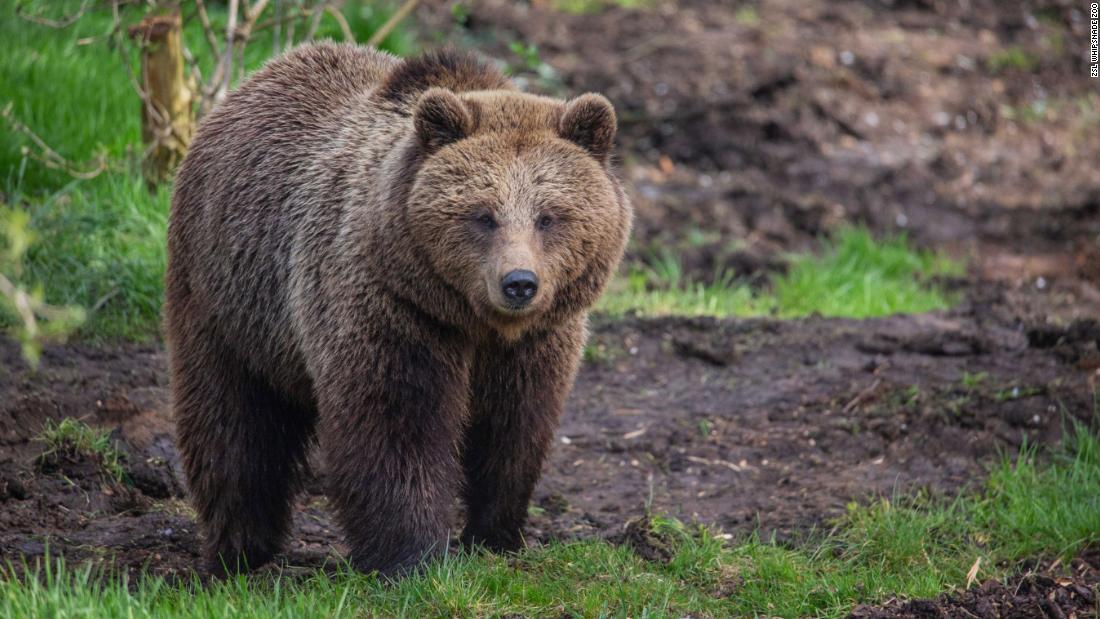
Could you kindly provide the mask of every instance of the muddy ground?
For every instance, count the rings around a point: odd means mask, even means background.
[[[881,607],[860,606],[853,611],[850,619],[886,619],[909,618],[932,619],[964,619],[1000,617],[1026,619],[1035,618],[1058,619],[1072,617],[1095,617],[1097,613],[1097,588],[1100,584],[1100,553],[1089,551],[1064,566],[1051,564],[1023,566],[1022,573],[1004,582],[988,581],[966,591],[942,596],[933,600],[891,600]]]
[[[734,532],[761,529],[786,540],[827,524],[849,501],[919,489],[948,494],[981,482],[988,464],[1022,444],[1056,442],[1070,417],[1093,422],[1100,353],[1100,97],[1085,75],[1086,23],[1079,3],[913,0],[873,1],[656,2],[641,10],[612,6],[584,16],[555,11],[551,2],[494,1],[466,3],[460,19],[425,2],[418,15],[425,37],[472,45],[508,65],[528,89],[556,94],[598,90],[611,97],[621,114],[621,168],[637,207],[635,242],[627,260],[639,263],[657,246],[676,249],[690,275],[704,280],[725,269],[765,286],[767,274],[783,268],[785,252],[811,250],[819,238],[845,224],[862,223],[878,233],[905,232],[921,246],[943,248],[969,263],[968,277],[948,283],[964,301],[950,312],[866,320],[598,319],[554,452],[538,490],[528,535],[532,541],[621,534],[627,521],[650,508]],[[0,348],[0,559],[34,558],[46,551],[158,574],[184,573],[194,565],[199,542],[178,481],[163,346],[48,347],[37,374],[26,369],[13,342]],[[72,416],[111,430],[125,451],[130,485],[109,483],[94,462],[43,453],[35,437],[46,420]],[[342,551],[315,482],[301,500],[285,562],[313,566]],[[1041,598],[1070,585],[1035,575],[931,603],[928,612],[896,602],[862,616],[970,616],[979,596],[1011,605],[1020,591],[1041,591]],[[1085,558],[1071,584],[1095,585],[1096,560]],[[511,43],[536,44],[541,65],[519,61]]]
[[[785,538],[828,524],[850,501],[920,489],[946,494],[980,482],[989,463],[1024,443],[1055,442],[1070,419],[1090,420],[1094,414],[1093,389],[1100,358],[1100,323],[1082,320],[1063,327],[1028,325],[1004,316],[996,298],[969,301],[953,312],[858,321],[820,318],[801,320],[634,319],[596,323],[589,355],[583,366],[546,473],[537,490],[528,537],[533,541],[622,534],[626,522],[650,509],[738,533],[759,528]],[[199,541],[178,482],[178,458],[173,447],[164,351],[159,347],[94,348],[76,345],[47,349],[37,374],[24,368],[14,343],[3,344],[0,380],[0,558],[20,560],[51,551],[79,560],[107,560],[129,569],[169,574],[191,569]],[[132,484],[111,484],[95,461],[62,455],[43,458],[44,445],[34,440],[45,420],[68,417],[115,430]],[[285,560],[292,565],[314,565],[343,552],[317,483],[311,483],[301,502]]]

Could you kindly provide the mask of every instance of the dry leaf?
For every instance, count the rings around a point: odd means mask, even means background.
[[[981,557],[978,557],[973,564],[967,573],[966,588],[969,589],[973,583],[976,578],[978,574],[981,561]]]

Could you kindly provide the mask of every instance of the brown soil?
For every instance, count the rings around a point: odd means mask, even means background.
[[[841,513],[849,501],[921,488],[948,493],[979,482],[988,463],[1023,444],[1057,441],[1068,417],[1091,419],[1094,370],[1100,363],[1100,323],[1082,320],[1065,328],[1023,325],[1004,317],[1000,304],[969,302],[955,312],[861,321],[817,318],[798,321],[685,319],[598,321],[550,463],[538,489],[528,536],[532,541],[592,536],[621,537],[627,522],[647,509],[714,525],[730,531],[762,530],[784,536],[808,530]],[[191,514],[182,497],[169,413],[164,354],[158,347],[92,348],[80,345],[47,348],[38,373],[26,369],[14,344],[4,343],[0,395],[0,558],[19,560],[53,552],[77,560],[108,561],[120,567],[169,574],[192,568],[198,544]],[[33,440],[45,420],[72,416],[111,430],[126,455],[127,484],[111,482],[94,459],[73,456],[40,458],[45,446]],[[341,549],[318,483],[310,483],[297,511],[286,562],[314,566]]]
[[[1051,565],[1035,571],[1029,570],[1005,583],[988,581],[977,587],[958,593],[942,596],[936,599],[911,601],[893,600],[881,607],[862,606],[854,609],[850,619],[888,619],[901,618],[934,619],[1012,618],[1025,619],[1037,618],[1052,619],[1097,617],[1099,607],[1097,592],[1100,585],[1100,552],[1091,549],[1062,569]]]

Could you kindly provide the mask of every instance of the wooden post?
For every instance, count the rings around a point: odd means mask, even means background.
[[[184,61],[181,44],[181,20],[178,14],[151,16],[129,30],[130,35],[139,42],[141,50],[142,126],[142,137],[145,148],[143,174],[150,188],[169,180],[186,153],[192,137],[195,123],[192,93],[184,77]]]

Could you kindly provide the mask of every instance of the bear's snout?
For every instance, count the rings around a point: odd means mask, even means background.
[[[527,305],[536,295],[539,283],[537,275],[530,270],[512,270],[501,279],[501,290],[508,303],[517,309]]]

